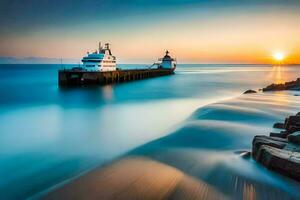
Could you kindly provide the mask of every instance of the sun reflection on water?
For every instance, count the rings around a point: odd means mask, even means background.
[[[275,76],[276,80],[275,83],[279,84],[282,83],[283,83],[282,71],[282,67],[279,65],[280,66],[275,66],[275,74],[276,78]]]
[[[273,83],[277,84],[281,84],[290,79],[289,75],[286,70],[287,70],[284,66],[280,65],[275,65],[271,67],[273,68],[272,69],[268,77],[271,80],[273,80]]]

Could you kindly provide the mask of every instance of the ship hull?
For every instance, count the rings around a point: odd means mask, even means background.
[[[59,86],[69,86],[92,85],[102,85],[119,83],[137,80],[156,77],[170,75],[174,74],[175,69],[164,69],[146,69],[128,70],[124,70],[108,71],[104,72],[96,71],[72,70],[59,70],[58,74],[58,78]]]

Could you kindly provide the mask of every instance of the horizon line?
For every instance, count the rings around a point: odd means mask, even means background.
[[[177,65],[260,65],[281,66],[296,65],[300,65],[300,63],[281,64],[263,63],[177,63]],[[42,63],[1,63],[0,61],[0,65],[78,65],[79,63]],[[120,63],[116,65],[149,65],[149,63]],[[80,64],[81,66],[81,63]]]
[[[8,64],[6,65],[13,64],[61,64],[70,65],[74,64],[79,65],[77,64],[82,64],[81,59],[77,58],[67,58],[47,57],[43,57],[27,56],[23,57],[11,56],[1,56],[0,54],[0,63],[1,65]],[[215,62],[217,63],[211,62],[204,62],[198,61],[200,62],[189,62],[177,63],[180,65],[184,64],[193,65],[199,64],[208,65],[300,65],[300,63],[274,63],[253,63],[249,62],[249,63],[245,62],[241,63],[235,62],[231,63],[225,62],[224,63],[220,62]],[[146,62],[148,63],[142,62],[140,63],[136,62],[132,62],[124,61],[126,62],[121,62],[118,64],[125,65],[123,64],[140,65],[148,65],[152,63],[150,62]],[[68,62],[64,63],[64,60]]]

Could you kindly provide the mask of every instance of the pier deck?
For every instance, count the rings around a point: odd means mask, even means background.
[[[121,70],[102,72],[78,70],[59,70],[59,75],[58,79],[60,86],[69,86],[82,85],[93,84],[102,85],[118,83],[131,81],[136,80],[149,78],[168,75],[174,74],[174,69],[165,69],[161,68],[159,69],[143,69],[125,70]]]

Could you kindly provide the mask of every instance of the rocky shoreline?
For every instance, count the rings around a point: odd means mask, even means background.
[[[272,132],[267,136],[263,135],[259,135],[255,136],[252,142],[252,156],[257,162],[261,164],[267,168],[280,174],[286,176],[300,182],[300,112],[295,115],[287,117],[283,122],[278,122],[273,125],[273,128],[278,129],[278,132]],[[260,90],[264,92],[272,91],[293,90],[300,90],[300,77],[295,81],[287,82],[280,84],[272,84]],[[256,93],[256,91],[252,90],[247,90],[243,94]]]
[[[260,135],[254,137],[252,144],[252,155],[255,160],[260,163],[267,168],[274,171],[298,181],[300,181],[300,113],[295,114],[297,115],[287,117],[283,123],[275,123],[273,127],[282,130],[278,133],[270,133],[270,136]]]
[[[272,84],[264,88],[262,88],[262,90],[263,92],[272,91],[290,90],[300,90],[300,78],[297,79],[297,80],[289,82],[287,82],[279,84]]]

